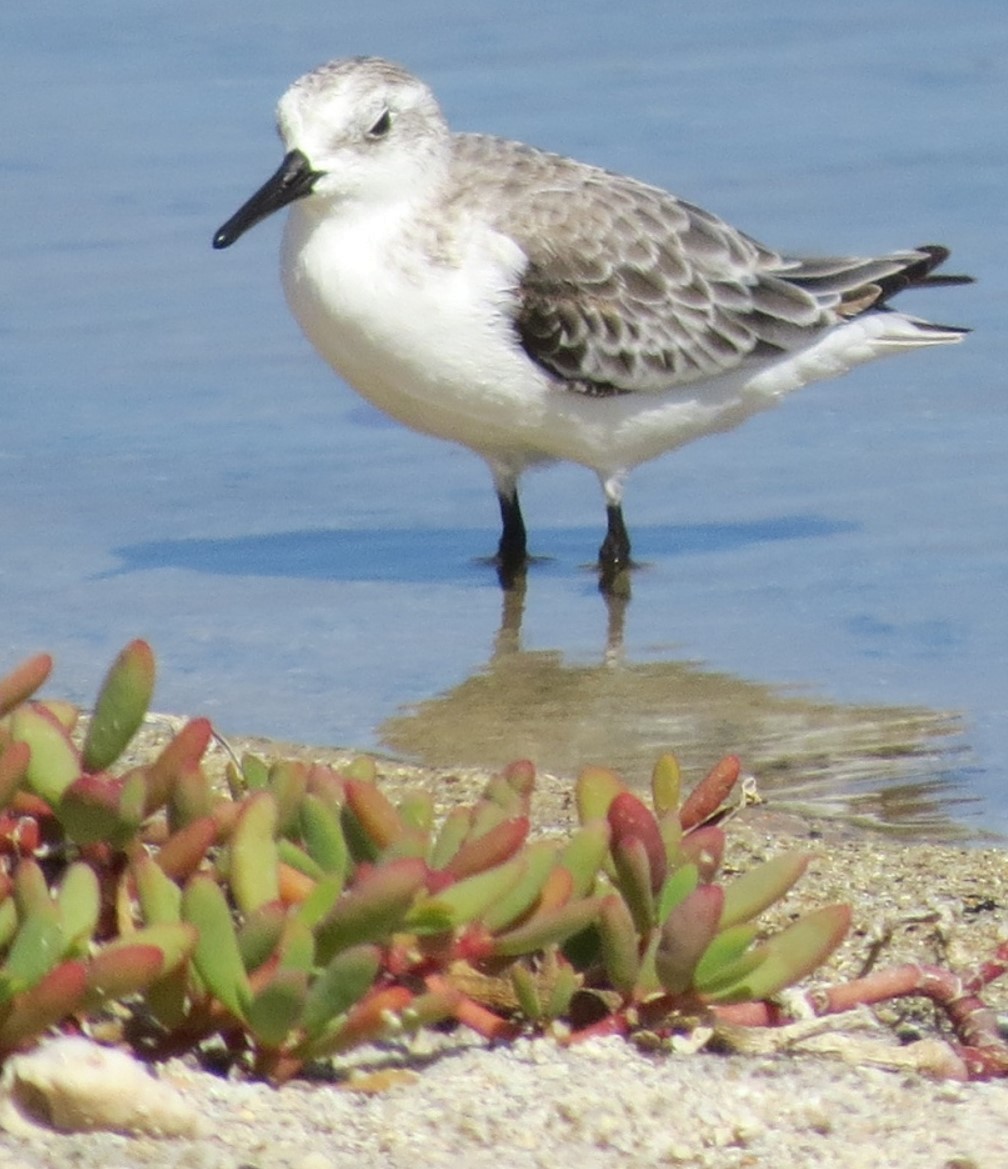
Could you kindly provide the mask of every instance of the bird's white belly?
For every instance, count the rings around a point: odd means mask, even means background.
[[[322,223],[306,234],[293,214],[285,235],[283,273],[285,291],[293,313],[312,344],[341,377],[373,405],[409,427],[486,452],[513,447],[534,447],[546,407],[548,384],[522,352],[504,316],[509,276],[498,262],[470,265],[431,264],[420,272],[375,252],[373,240],[365,250],[344,232]]]

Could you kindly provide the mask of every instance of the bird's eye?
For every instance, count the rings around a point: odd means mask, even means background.
[[[391,116],[389,110],[385,109],[377,120],[367,132],[367,137],[371,140],[378,140],[384,138],[388,133],[391,127]]]

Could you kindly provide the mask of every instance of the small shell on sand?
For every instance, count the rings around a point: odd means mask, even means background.
[[[144,1065],[122,1052],[96,1044],[81,1037],[61,1037],[45,1043],[30,1053],[9,1057],[0,1076],[0,1124],[12,1134],[25,1136],[42,1129],[69,1131],[113,1130],[124,1133],[157,1136],[199,1136],[202,1122],[195,1109],[175,1088],[154,1078]]]

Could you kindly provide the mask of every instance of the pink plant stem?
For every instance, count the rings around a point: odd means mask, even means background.
[[[933,965],[905,964],[876,972],[860,979],[823,990],[810,992],[807,998],[817,1014],[835,1013],[860,1005],[870,1005],[895,998],[919,995],[928,998],[944,1011],[959,1040],[968,1046],[986,1047],[1002,1050],[1008,1057],[1008,1049],[999,1035],[995,1015],[974,992],[978,978],[965,979],[954,972]],[[980,977],[984,978],[990,971],[986,969]]]
[[[627,1037],[631,1029],[624,1012],[615,1012],[591,1024],[571,1033],[566,1042],[570,1046],[591,1038],[603,1038],[616,1035]]]
[[[490,1041],[513,1039],[518,1033],[518,1028],[512,1023],[476,1001],[461,993],[441,974],[430,974],[424,980],[426,987],[431,991],[458,994],[458,1000],[452,1011],[456,1020]]]
[[[789,1021],[773,1004],[762,1001],[711,1006],[711,1010],[716,1019],[738,1026],[761,1027],[775,1026]]]
[[[839,1013],[861,1006],[870,1006],[902,997],[921,996],[929,999],[944,1011],[958,1041],[953,1047],[973,1079],[1008,1075],[1008,1046],[1000,1035],[996,1016],[974,992],[1006,970],[1002,961],[989,961],[966,977],[936,966],[917,964],[906,964],[885,969],[846,983],[808,992],[804,998],[816,1017]],[[773,1026],[790,1020],[772,1003],[758,1002],[712,1006],[716,1018],[742,1026]]]
[[[969,974],[963,976],[967,991],[978,991],[1008,971],[1008,940],[1000,944],[995,951],[994,958],[984,961]]]

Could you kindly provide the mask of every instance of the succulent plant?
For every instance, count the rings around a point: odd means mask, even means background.
[[[672,756],[660,758],[652,777],[652,811],[613,774],[595,769],[581,774],[577,786],[577,804],[583,828],[606,825],[609,832],[609,860],[596,877],[595,893],[602,898],[590,940],[578,939],[577,955],[596,981],[619,992],[626,1003],[659,1002],[667,1009],[768,998],[813,971],[836,947],[849,928],[850,910],[844,905],[828,906],[800,919],[784,931],[757,944],[757,916],[784,896],[806,868],[808,853],[783,854],[761,864],[726,887],[714,883],[725,843],[723,830],[710,822],[739,776],[739,761],[731,756],[718,764],[680,808],[678,768]]]
[[[741,768],[727,756],[683,799],[678,763],[667,754],[651,776],[651,808],[610,769],[586,767],[574,787],[580,825],[565,839],[529,839],[534,766],[520,760],[493,777],[473,806],[452,808],[438,824],[429,792],[411,790],[393,801],[378,787],[375,763],[362,757],[342,769],[248,756],[228,768],[226,793],[213,790],[202,764],[213,730],[205,719],[193,719],[150,761],[113,772],[148,710],[156,677],[153,653],[136,640],[123,649],[105,678],[83,738],[72,706],[33,697],[51,673],[51,659],[39,654],[0,679],[0,1059],[57,1024],[69,1029],[115,1002],[131,1005],[126,1035],[148,1055],[190,1049],[217,1035],[254,1073],[282,1082],[313,1061],[376,1039],[453,1019],[493,1039],[551,1027],[578,1034],[671,1030],[682,1015],[748,1011],[753,1022],[776,1021],[775,995],[815,969],[843,938],[851,913],[841,904],[813,911],[773,936],[762,936],[757,917],[786,894],[808,865],[807,853],[783,853],[724,885],[716,882],[726,841],[722,822]],[[948,992],[945,1005],[984,1075],[1008,1068],[1008,1054],[976,1005],[967,1009]],[[973,991],[1004,970],[1006,951],[974,978]],[[927,986],[904,979],[891,993],[927,993]],[[829,1010],[850,999],[834,987]]]

